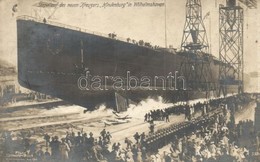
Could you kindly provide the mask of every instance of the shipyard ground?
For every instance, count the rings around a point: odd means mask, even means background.
[[[31,139],[35,140],[38,147],[43,146],[44,148],[45,142],[43,138],[45,132],[52,136],[64,137],[67,131],[71,131],[78,132],[82,130],[88,134],[92,132],[95,138],[99,137],[101,132],[104,128],[111,133],[112,136],[111,143],[120,142],[123,148],[125,147],[124,139],[127,137],[133,141],[134,141],[133,135],[137,132],[142,133],[149,134],[149,123],[144,122],[144,115],[151,110],[156,109],[165,108],[170,106],[173,104],[164,104],[161,100],[157,101],[151,99],[141,102],[139,106],[134,106],[127,111],[119,115],[123,117],[127,115],[132,119],[118,120],[112,110],[101,106],[99,109],[92,112],[83,113],[84,108],[75,105],[54,107],[50,109],[34,108],[32,107],[25,109],[18,110],[10,112],[1,113],[0,124],[0,129],[11,131],[13,135],[22,131],[31,133]],[[235,114],[236,123],[242,120],[254,120],[254,114],[255,102],[251,102],[240,111]],[[171,126],[169,125],[180,123],[186,120],[183,114],[181,115],[170,115],[170,122],[160,121],[155,121],[155,131],[164,128]],[[194,119],[202,114],[198,113],[194,115]]]

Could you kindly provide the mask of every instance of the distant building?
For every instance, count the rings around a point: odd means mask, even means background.
[[[12,101],[14,94],[15,94],[19,93],[20,87],[17,80],[17,74],[14,67],[12,67],[0,66],[0,105],[5,103],[8,102]]]
[[[0,67],[0,96],[3,96],[3,94],[11,92],[16,93],[17,93],[18,90],[19,92],[19,85],[17,79],[17,74],[14,67],[10,67],[6,68]]]
[[[258,93],[257,100],[257,105],[255,109],[255,132],[260,132],[260,96]]]

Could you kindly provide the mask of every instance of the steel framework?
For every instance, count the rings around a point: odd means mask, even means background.
[[[226,6],[220,5],[219,10],[219,34],[220,38],[219,47],[219,58],[222,64],[219,68],[219,94],[223,93],[224,97],[227,93],[228,86],[235,85],[238,89],[238,93],[243,92],[243,9],[239,6],[234,5],[230,5]]]
[[[187,0],[186,5],[186,20],[185,22],[183,34],[181,46],[183,50],[187,50],[196,52],[197,50],[202,51],[208,53],[208,48],[209,48],[207,36],[205,28],[202,17],[202,10],[201,1],[199,0]]]
[[[186,59],[182,62],[180,68],[180,72],[185,75],[188,90],[196,91],[197,90],[202,91],[206,91],[206,97],[208,97],[208,91],[216,89],[216,83],[213,82],[210,66],[212,56],[208,53],[209,47],[206,30],[203,22],[201,0],[187,0],[186,5],[186,19],[184,27],[182,40],[181,44],[182,50],[182,55],[186,55]]]
[[[245,5],[250,9],[256,9],[257,7],[257,0],[239,0],[239,2],[243,3]]]

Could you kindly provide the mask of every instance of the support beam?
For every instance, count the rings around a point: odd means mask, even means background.
[[[243,13],[243,9],[239,6],[231,5],[227,2],[227,6],[220,5],[219,10],[219,34],[220,38],[219,47],[219,58],[222,63],[219,67],[219,95],[223,94],[225,96],[227,93],[227,88],[232,85],[237,87],[237,92],[239,93],[243,92],[243,72],[244,68],[243,59],[243,19],[244,21]]]
[[[188,90],[197,91],[202,91],[206,92],[206,97],[208,97],[209,91],[216,89],[216,82],[212,78],[212,69],[209,67],[213,59],[212,55],[208,53],[209,51],[209,47],[206,30],[203,22],[201,0],[187,0],[186,5],[186,19],[184,27],[182,40],[181,44],[182,50],[181,54],[186,57],[182,61],[179,72],[186,78],[187,86]]]

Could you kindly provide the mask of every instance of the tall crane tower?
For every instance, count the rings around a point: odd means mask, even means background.
[[[244,15],[242,7],[236,5],[236,0],[227,0],[226,6],[220,4],[219,11],[219,34],[220,38],[219,47],[219,60],[224,63],[219,66],[219,93],[225,95],[227,94],[227,90],[228,86],[235,86],[238,88],[237,92],[242,94],[243,90],[243,72],[244,68],[243,57],[243,29]]]
[[[182,50],[182,54],[187,56],[181,64],[180,69],[181,74],[185,77],[187,85],[188,90],[195,91],[201,91],[206,92],[206,97],[208,97],[210,91],[216,89],[216,83],[213,82],[212,76],[212,72],[210,68],[210,65],[212,58],[211,54],[209,54],[209,47],[206,30],[203,22],[202,13],[202,9],[201,0],[187,0],[186,5],[186,14],[182,40],[181,45]]]
[[[221,62],[223,62],[222,66],[219,66],[219,95],[222,94],[225,96],[227,95],[227,90],[229,86],[237,86],[237,93],[243,93],[244,89],[244,75],[243,77],[244,69],[244,43],[243,36],[244,30],[243,26],[244,22],[244,15],[243,8],[237,5],[235,0],[226,0],[226,6],[222,5],[219,6],[219,34],[220,38],[219,47],[219,58]],[[240,4],[241,3],[250,9],[254,9],[257,8],[257,0],[239,0]],[[229,74],[234,73],[231,75]]]
[[[181,46],[183,50],[187,50],[195,52],[200,51],[202,51],[208,53],[208,48],[209,48],[206,30],[203,22],[202,15],[202,10],[201,1],[199,0],[187,0],[186,5],[186,16],[182,40]]]

